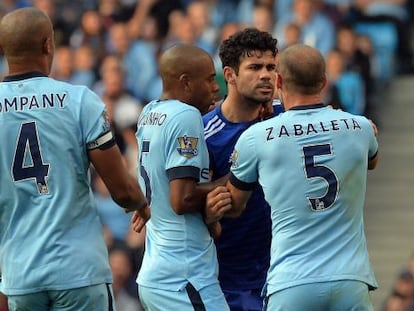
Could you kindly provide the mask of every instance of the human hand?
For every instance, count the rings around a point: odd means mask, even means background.
[[[134,214],[132,215],[131,222],[132,228],[135,232],[140,233],[144,227],[146,223],[150,218],[151,214],[150,209],[148,205],[147,204],[144,208],[140,208],[139,210],[134,211]]]
[[[264,104],[260,107],[258,119],[261,120],[265,120],[270,118],[273,117],[274,112],[273,105],[273,101],[271,101],[269,102]]]
[[[232,208],[231,201],[231,195],[227,188],[223,186],[218,186],[206,195],[207,197],[204,212],[204,219],[206,224],[209,225],[221,219],[226,212]]]

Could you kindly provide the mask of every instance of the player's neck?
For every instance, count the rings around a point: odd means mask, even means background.
[[[288,110],[294,107],[299,106],[314,105],[314,104],[323,102],[323,98],[320,94],[308,95],[296,95],[290,94],[286,96],[286,94],[285,93],[284,100],[284,104],[285,110]]]
[[[261,105],[259,104],[255,105],[239,99],[234,99],[227,97],[224,101],[221,107],[222,113],[225,118],[229,121],[235,123],[249,122],[254,120],[258,118]]]
[[[49,73],[45,66],[39,66],[37,63],[33,62],[32,64],[25,62],[9,62],[8,65],[9,66],[8,75],[15,75],[22,74],[30,72],[40,72],[46,74],[44,75],[49,75]]]

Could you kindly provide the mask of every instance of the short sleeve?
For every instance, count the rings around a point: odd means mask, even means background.
[[[82,132],[85,142],[89,149],[96,145],[98,140],[102,137],[105,139],[105,133],[109,140],[112,136],[108,134],[110,131],[110,124],[104,104],[98,96],[93,92],[89,89],[85,88],[82,98],[80,113],[80,118],[81,122]]]
[[[231,158],[231,183],[238,188],[244,190],[248,190],[254,187],[258,180],[258,163],[255,144],[254,139],[254,133],[251,128],[243,133],[239,138],[236,144],[233,152]]]
[[[191,177],[198,180],[200,176],[200,172],[207,163],[203,163],[208,159],[207,154],[207,147],[204,139],[203,126],[201,115],[198,110],[189,107],[176,114],[169,124],[165,139],[167,145],[166,166],[165,168],[170,179]]]

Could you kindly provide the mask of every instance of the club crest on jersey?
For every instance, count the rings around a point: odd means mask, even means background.
[[[185,135],[185,136],[177,138],[180,147],[176,150],[180,153],[179,154],[187,158],[191,158],[195,156],[197,156],[198,152],[197,146],[198,142],[198,138],[194,137],[189,137]]]
[[[111,127],[111,126],[110,122],[109,117],[106,111],[103,111],[102,113],[102,117],[104,121],[103,127],[103,131],[109,131]]]
[[[230,157],[229,162],[231,163],[231,167],[233,168],[237,168],[238,164],[237,166],[238,153],[237,150],[233,150],[233,151]]]

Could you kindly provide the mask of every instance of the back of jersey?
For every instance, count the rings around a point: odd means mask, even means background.
[[[5,294],[23,294],[46,289],[66,289],[111,281],[110,272],[107,262],[107,251],[101,232],[102,228],[92,200],[89,184],[89,162],[87,152],[87,143],[94,141],[104,133],[109,131],[109,126],[103,117],[105,107],[96,95],[84,87],[71,85],[48,78],[37,73],[31,73],[0,84],[0,139],[2,146],[0,150],[0,233],[0,265],[2,269]]]

